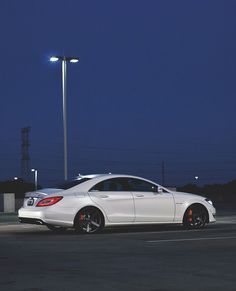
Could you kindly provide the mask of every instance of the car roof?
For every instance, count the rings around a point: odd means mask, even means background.
[[[157,183],[141,177],[123,174],[93,174],[89,175],[80,175],[76,178],[79,180],[80,179],[86,178],[90,179],[65,191],[69,191],[74,190],[84,192],[88,192],[92,187],[98,183],[103,181],[107,179],[116,178],[131,178],[140,179],[146,181],[150,183],[153,183],[159,186]]]

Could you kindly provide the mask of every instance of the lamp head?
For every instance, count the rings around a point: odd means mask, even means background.
[[[52,56],[51,58],[50,56],[50,61],[52,62],[56,62],[60,59],[56,56]]]
[[[72,63],[76,63],[79,62],[79,59],[75,58],[74,58],[70,59],[71,64]]]

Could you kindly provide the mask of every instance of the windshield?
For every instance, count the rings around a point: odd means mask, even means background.
[[[62,189],[65,190],[69,189],[86,181],[90,180],[90,178],[84,178],[80,179],[71,181],[65,182],[56,186],[56,188]]]

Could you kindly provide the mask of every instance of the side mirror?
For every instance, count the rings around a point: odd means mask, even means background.
[[[162,193],[164,192],[162,187],[158,187],[157,192],[161,194]]]

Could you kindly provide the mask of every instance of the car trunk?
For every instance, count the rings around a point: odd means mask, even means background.
[[[56,188],[46,188],[44,189],[43,189],[31,192],[27,192],[25,195],[24,202],[24,204],[23,204],[25,208],[30,208],[37,205],[36,204],[42,199],[45,198],[49,195],[58,193],[64,190]]]

